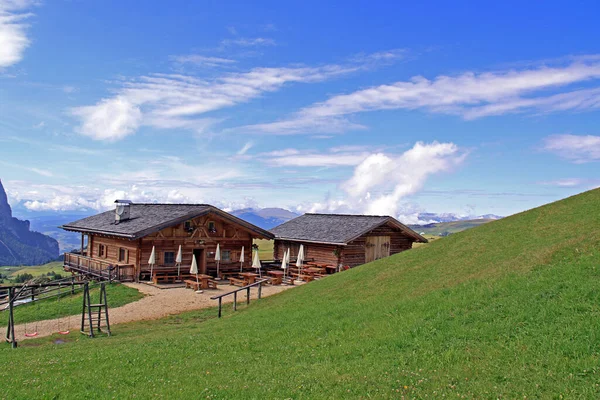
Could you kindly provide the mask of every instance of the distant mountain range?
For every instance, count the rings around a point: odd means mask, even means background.
[[[504,217],[492,214],[488,214],[476,216],[463,216],[452,213],[442,213],[438,214],[434,213],[418,213],[418,221],[424,221],[424,224],[415,224],[418,225],[423,225],[435,223],[450,222],[458,221],[477,220],[496,220]]]
[[[257,209],[247,208],[245,209],[236,210],[231,212],[235,216],[262,228],[268,230],[300,215],[285,209],[279,208],[271,208]]]
[[[7,200],[7,196],[0,180],[0,265],[31,265],[42,264],[58,258],[59,254],[59,244],[54,238],[31,230],[30,221],[23,221],[13,217],[11,208]]]

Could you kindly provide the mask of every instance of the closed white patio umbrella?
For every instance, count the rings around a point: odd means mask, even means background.
[[[302,275],[302,266],[304,259],[304,247],[301,243],[297,257],[296,264],[297,269],[298,267],[298,277],[297,282],[302,282],[300,275]]]
[[[183,246],[179,245],[178,254],[177,252],[176,262],[178,269],[178,278],[181,279],[181,273],[180,268],[181,270],[182,256],[182,247]]]
[[[286,274],[288,266],[288,254],[286,250],[283,255],[281,267],[284,271],[284,279],[286,276]]]
[[[252,266],[254,268],[258,270],[259,276],[260,278],[261,276],[261,265],[259,257],[258,250],[256,250],[253,261]]]
[[[220,279],[219,270],[219,266],[221,258],[220,246],[218,243],[216,248],[215,255],[215,260],[217,264],[217,279]]]
[[[195,255],[193,255],[192,262],[190,270],[190,274],[195,274],[196,276],[197,283],[198,289],[196,292],[198,293],[202,293],[202,292],[199,288],[198,269],[197,263]]]
[[[151,280],[152,278],[153,272],[153,268],[156,263],[156,257],[155,246],[153,246],[150,257],[148,263],[150,265],[151,269]]]
[[[239,263],[240,261],[240,272],[244,271],[243,270],[244,258],[244,246],[242,246],[240,256]]]

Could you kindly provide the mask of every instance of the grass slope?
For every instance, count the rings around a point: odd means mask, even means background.
[[[4,266],[0,267],[0,273],[9,276],[10,278],[14,278],[20,274],[27,273],[32,275],[35,277],[52,272],[58,273],[63,275],[63,276],[67,275],[64,271],[63,267],[63,263],[59,261],[60,262],[53,262],[42,265],[30,266]]]
[[[600,292],[597,287],[600,276],[600,190],[596,190],[435,241],[427,246],[409,251],[270,297],[219,320],[212,318],[214,310],[190,313],[165,320],[116,326],[113,338],[82,340],[58,346],[36,343],[39,347],[0,350],[0,356],[10,368],[0,369],[2,397],[119,398],[357,398],[422,397],[535,398],[596,398],[600,396]]]

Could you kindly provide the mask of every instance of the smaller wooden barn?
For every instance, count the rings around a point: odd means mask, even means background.
[[[296,258],[301,244],[304,245],[305,259],[323,264],[354,267],[410,249],[414,242],[426,243],[427,239],[392,217],[386,216],[351,215],[333,214],[305,214],[272,229],[270,232],[275,235],[274,250],[274,259],[281,259],[285,251],[289,248],[292,260]]]

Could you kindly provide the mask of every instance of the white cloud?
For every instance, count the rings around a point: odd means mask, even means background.
[[[201,55],[194,54],[190,55],[175,56],[171,58],[176,62],[182,64],[188,63],[200,66],[207,66],[214,67],[233,64],[237,62],[236,60],[229,59],[218,57],[203,56]]]
[[[0,68],[8,67],[17,63],[23,58],[23,54],[25,50],[29,45],[30,41],[27,36],[27,25],[24,21],[33,15],[23,11],[33,5],[33,1],[23,0],[0,0]]]
[[[137,130],[142,122],[142,113],[139,107],[131,102],[126,96],[119,96],[109,99],[104,99],[94,106],[90,106],[80,107],[73,110],[73,114],[83,120],[83,124],[79,130],[79,132],[96,140],[102,140],[115,141],[121,139]]]
[[[133,133],[142,125],[148,125],[159,128],[175,128],[194,129],[198,124],[202,127],[215,120],[199,120],[194,118],[200,115],[223,108],[246,102],[260,96],[264,93],[278,90],[286,84],[294,82],[305,83],[318,82],[355,71],[357,66],[326,65],[321,67],[271,68],[256,68],[244,73],[230,73],[210,81],[195,78],[190,76],[157,74],[141,77],[135,80],[122,82],[122,86],[114,97],[101,100],[96,105],[79,107],[71,110],[72,114],[81,120],[80,132],[97,140],[115,141]]]
[[[269,123],[237,128],[253,132],[260,131],[266,133],[301,133],[309,130],[311,121],[317,121],[317,132],[328,132],[328,121],[332,121],[331,132],[360,127],[360,125],[352,124],[346,119],[348,115],[369,111],[402,109],[409,110],[421,109],[434,113],[459,115],[468,120],[487,116],[528,111],[543,112],[594,109],[600,107],[600,88],[592,88],[564,91],[565,87],[577,83],[583,83],[600,78],[600,64],[596,57],[584,57],[562,66],[534,68],[483,73],[467,72],[457,76],[448,76],[442,75],[430,80],[421,76],[416,76],[409,80],[371,87],[348,94],[334,96],[323,102],[316,103],[303,109],[286,119]],[[553,90],[564,90],[558,93],[547,93]]]
[[[324,202],[313,204],[308,211],[317,212],[355,212],[376,215],[390,215],[397,216],[401,202],[404,198],[421,190],[428,178],[435,174],[450,171],[463,162],[467,154],[452,143],[441,143],[435,142],[428,144],[418,142],[412,148],[397,156],[380,153],[371,154],[355,168],[353,176],[342,184],[341,188],[344,192],[342,198],[330,199]]]
[[[252,148],[254,144],[251,142],[247,142],[237,153],[237,155],[245,155],[249,149],[250,150]]]
[[[575,187],[580,186],[589,181],[584,179],[578,178],[565,178],[563,179],[559,179],[557,180],[540,182],[540,184],[549,186],[568,187]]]
[[[298,151],[288,150],[288,152],[283,151],[278,153],[276,152],[270,157],[265,157],[263,161],[270,165],[277,166],[310,167],[324,167],[347,166],[356,166],[368,157],[368,152],[342,152],[314,153],[310,152],[306,153],[302,153]]]
[[[563,134],[561,135],[553,135],[546,138],[543,145],[543,150],[554,153],[561,157],[578,164],[596,161],[600,161],[600,136],[586,135],[581,135]]]
[[[230,46],[234,45],[244,47],[270,46],[275,46],[276,42],[272,39],[268,38],[258,37],[256,38],[246,38],[226,39],[221,42],[221,46]]]

